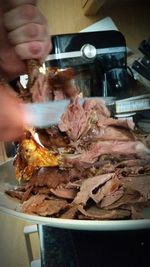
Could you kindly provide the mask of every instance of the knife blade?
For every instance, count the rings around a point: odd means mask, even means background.
[[[67,107],[70,102],[70,100],[62,100],[58,101],[51,101],[39,103],[31,103],[21,104],[26,114],[24,120],[25,120],[25,124],[31,127],[45,128],[51,126],[49,125],[54,125],[58,124],[62,115],[65,111]]]
[[[47,128],[52,125],[57,125],[60,121],[61,117],[66,110],[68,105],[72,102],[69,98],[64,100],[51,101],[39,103],[31,103],[21,104],[26,114],[24,120],[26,125],[30,127]],[[83,105],[85,99],[99,99],[104,101],[106,105],[112,103],[114,103],[115,98],[113,97],[88,97],[84,98],[78,98],[79,105]]]

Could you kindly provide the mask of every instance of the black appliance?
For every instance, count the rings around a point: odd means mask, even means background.
[[[146,39],[148,40],[144,40],[140,43],[139,48],[139,49],[143,55],[137,60],[134,61],[132,67],[132,68],[149,81],[150,81],[150,38]]]
[[[56,35],[52,36],[52,42],[53,48],[51,52],[48,56],[45,63],[46,67],[52,66],[53,67],[57,67],[61,69],[67,68],[69,67],[74,68],[76,74],[75,81],[81,90],[84,96],[101,96],[105,97],[112,96],[116,96],[119,98],[123,98],[127,96],[127,91],[129,87],[129,77],[127,69],[127,52],[125,39],[123,35],[118,31],[98,31],[96,32],[87,32],[66,34]]]

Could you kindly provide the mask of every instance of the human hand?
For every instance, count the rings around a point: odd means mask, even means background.
[[[46,21],[44,17],[41,13],[36,6],[36,0],[7,0],[1,1],[0,16],[0,68],[2,73],[6,78],[10,80],[22,74],[26,73],[26,66],[23,60],[30,59],[38,59],[42,62],[45,58],[49,52],[51,48],[51,44],[50,39],[48,32]]]
[[[12,141],[16,140],[23,135],[24,129],[24,121],[25,115],[23,109],[22,111],[21,103],[16,94],[11,88],[9,88],[7,84],[0,83],[0,110],[1,108],[0,115],[0,141]]]

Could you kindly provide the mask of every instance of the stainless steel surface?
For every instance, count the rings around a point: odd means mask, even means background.
[[[150,228],[150,209],[145,209],[144,214],[144,219],[136,220],[128,220],[108,221],[101,221],[93,220],[95,221],[83,220],[76,220],[64,219],[52,218],[30,215],[20,212],[19,202],[16,200],[9,197],[5,194],[5,190],[14,186],[17,185],[17,181],[15,179],[15,172],[12,160],[10,160],[5,163],[0,165],[0,212],[8,214],[33,223],[40,224],[48,225],[52,227],[55,227],[67,229],[81,230],[100,231],[107,231],[130,230],[135,230],[146,229]]]

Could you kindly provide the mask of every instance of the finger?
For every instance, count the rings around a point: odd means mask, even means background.
[[[32,23],[44,25],[46,25],[46,21],[45,18],[36,6],[30,5],[22,5],[24,6],[19,6],[16,8],[11,10],[4,14],[4,24],[7,30],[10,31],[14,30],[18,28],[27,24]]]
[[[19,113],[15,114],[14,119],[10,118],[10,115],[5,114],[4,118],[1,121],[0,126],[1,124],[0,131],[0,140],[3,141],[12,141],[17,139],[22,136],[25,128],[23,121],[23,115],[20,115],[18,110],[18,112]],[[14,114],[14,112],[11,113],[13,113],[12,117]],[[16,121],[15,119],[16,117]],[[5,118],[5,122],[4,120]]]
[[[44,60],[47,55],[51,49],[51,45],[50,38],[46,38],[48,39],[44,41],[35,41],[24,43],[19,44],[15,46],[15,50],[17,54],[22,60],[29,59],[37,59]]]
[[[16,110],[15,112],[13,109],[10,115],[9,106],[8,108],[8,113],[4,112],[0,115],[4,117],[0,119],[0,140],[7,141],[15,140],[23,134],[24,129],[24,125],[23,121],[24,115],[22,114],[21,116],[21,110]]]
[[[22,137],[24,133],[24,129],[22,127],[18,128],[17,128],[5,127],[7,128],[3,128],[1,129],[0,127],[0,141],[7,141],[5,142],[15,141]]]
[[[28,24],[27,24],[10,32],[8,35],[9,41],[10,39],[11,44],[15,45],[20,44],[25,42],[38,41],[45,41],[47,39],[48,33],[47,27],[44,25],[43,25],[32,23]]]
[[[21,0],[23,1],[17,0],[8,0],[10,1],[5,1],[5,3],[2,3],[2,7],[5,12],[11,9],[21,5],[27,4],[36,5],[37,1],[35,0]]]

